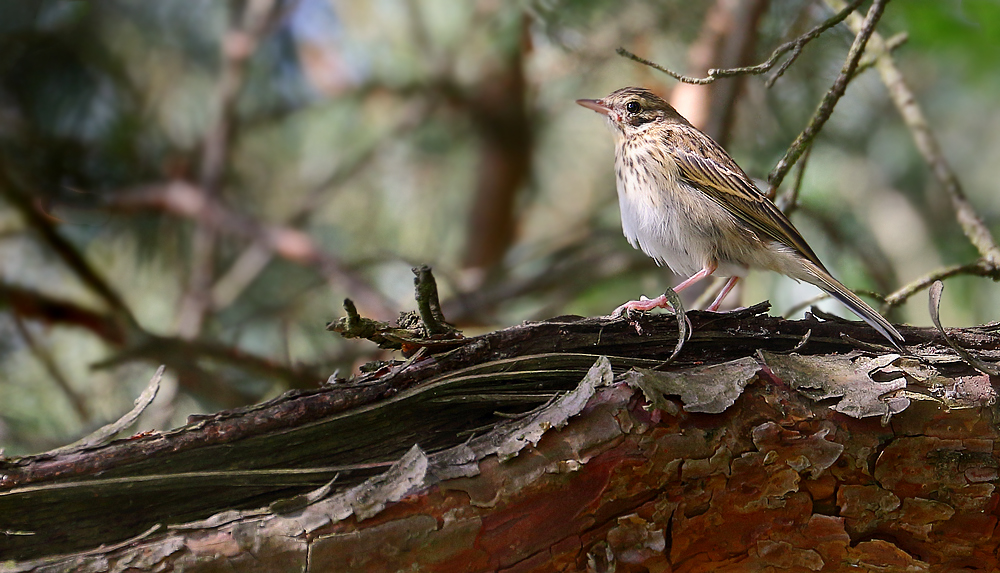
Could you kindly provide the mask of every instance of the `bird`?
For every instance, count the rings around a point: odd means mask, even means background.
[[[663,99],[645,88],[627,87],[615,91],[603,99],[578,99],[578,104],[605,116],[615,138],[615,173],[623,233],[630,244],[677,274],[689,277],[673,289],[676,293],[711,275],[730,277],[707,310],[716,312],[725,297],[751,268],[769,270],[817,286],[864,320],[897,348],[906,341],[892,324],[831,275],[785,214],[758,189],[750,178],[718,143],[694,126]],[[617,317],[634,310],[645,311],[671,307],[665,295],[630,301],[618,307],[611,315]]]

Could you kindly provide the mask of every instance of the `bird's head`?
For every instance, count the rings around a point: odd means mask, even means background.
[[[582,99],[576,100],[579,105],[593,110],[606,116],[610,125],[623,136],[627,137],[641,133],[652,127],[668,123],[689,123],[677,111],[664,100],[647,89],[634,87],[627,87],[615,91],[603,99]]]

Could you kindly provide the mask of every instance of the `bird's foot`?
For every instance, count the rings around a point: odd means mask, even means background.
[[[612,318],[620,317],[634,310],[643,311],[648,311],[657,308],[667,308],[673,310],[665,295],[661,295],[653,299],[650,299],[642,295],[639,300],[635,300],[625,303],[614,310],[611,314]]]

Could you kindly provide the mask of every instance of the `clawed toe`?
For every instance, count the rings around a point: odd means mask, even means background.
[[[627,302],[615,309],[611,314],[611,318],[617,318],[623,316],[628,316],[631,311],[648,311],[657,308],[665,308],[672,309],[664,294],[654,299],[650,299],[644,296],[640,297],[640,299]]]

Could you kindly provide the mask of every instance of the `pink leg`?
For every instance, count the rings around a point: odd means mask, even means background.
[[[717,311],[724,299],[735,286],[739,280],[739,276],[732,276],[725,284],[719,294],[710,306],[708,306],[706,310],[711,311]]]
[[[636,300],[628,302],[616,308],[610,316],[617,317],[630,310],[634,310],[647,311],[656,308],[669,308],[670,304],[665,295],[661,295],[653,299]],[[716,264],[712,263],[685,280],[672,290],[679,292],[714,273],[717,268]]]
[[[715,264],[702,269],[672,289],[678,293],[695,283],[711,275],[716,270],[717,266]]]

